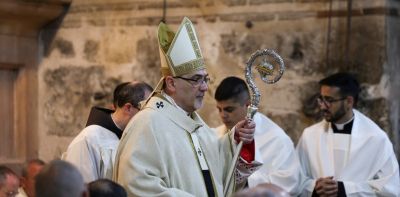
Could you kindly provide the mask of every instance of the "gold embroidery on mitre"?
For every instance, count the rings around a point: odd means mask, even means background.
[[[195,71],[200,70],[205,68],[205,64],[203,58],[199,58],[201,59],[196,59],[182,64],[174,67],[174,76],[178,76],[182,75]]]
[[[204,60],[202,56],[201,52],[194,28],[190,20],[185,17],[177,32],[178,33],[173,34],[165,24],[159,25],[159,43],[160,47],[161,63],[161,71],[164,76],[170,75],[174,76],[178,76],[193,72],[194,71],[200,70],[205,68]],[[176,43],[176,39],[182,31],[187,31],[189,38],[187,45],[190,45],[196,58],[183,63],[178,65],[174,65],[170,55],[172,49]],[[174,37],[171,42],[171,36],[174,35]],[[182,53],[186,53],[183,50]]]
[[[197,58],[202,58],[201,52],[199,47],[198,42],[196,39],[195,33],[192,27],[188,21],[185,25],[188,31],[190,40],[191,40],[192,47],[194,50]]]

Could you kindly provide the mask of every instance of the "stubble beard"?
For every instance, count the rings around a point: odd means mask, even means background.
[[[333,114],[328,110],[323,110],[323,113],[327,113],[330,115],[328,116],[324,115],[324,117],[327,122],[331,122],[334,123],[338,121],[340,119],[345,116],[346,112],[345,108],[343,104],[342,102],[342,104],[338,110]]]
[[[197,111],[199,109],[203,106],[203,99],[204,97],[199,98],[201,97],[197,97],[196,96],[194,105]]]

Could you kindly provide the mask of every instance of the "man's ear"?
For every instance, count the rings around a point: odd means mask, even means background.
[[[350,96],[348,96],[347,95],[346,100],[348,104],[348,106],[350,109],[354,107],[355,101],[354,97]]]
[[[168,92],[175,92],[176,89],[175,82],[172,76],[166,76],[165,79],[165,90]]]
[[[127,113],[131,113],[129,112],[134,109],[134,106],[130,103],[125,103],[121,108],[123,112]]]

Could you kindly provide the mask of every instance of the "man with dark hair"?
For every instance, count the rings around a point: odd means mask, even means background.
[[[253,187],[263,183],[272,183],[278,185],[293,196],[299,194],[300,172],[300,165],[294,147],[293,143],[283,130],[271,120],[261,113],[257,112],[253,119],[256,124],[255,133],[255,146],[260,152],[264,165],[258,170],[248,177],[248,183],[249,187]],[[244,80],[234,76],[223,79],[217,88],[215,94],[215,98],[217,102],[217,108],[222,121],[224,124],[215,129],[220,137],[231,130],[235,124],[246,117],[248,107],[250,103],[250,95],[247,85]]]
[[[19,189],[19,193],[16,197],[35,197],[35,178],[37,174],[41,171],[45,164],[45,162],[39,159],[33,159],[28,162],[22,169],[21,178],[20,177],[21,186]]]
[[[320,81],[320,95],[317,101],[324,117],[324,120],[305,129],[298,143],[297,149],[305,178],[303,185],[303,196],[394,196],[398,197],[400,193],[399,166],[393,150],[393,146],[385,132],[370,119],[355,109],[354,109],[360,89],[359,84],[355,78],[350,74],[346,73],[338,73],[325,78]]]
[[[101,178],[112,178],[112,171],[117,147],[123,131],[131,118],[140,110],[139,102],[147,98],[153,90],[151,86],[143,82],[127,82],[118,85],[114,90],[113,101],[115,111],[99,107],[93,107],[90,113],[86,126],[70,144],[66,152],[63,156],[63,159],[72,163],[79,169],[87,183]]]
[[[127,197],[127,194],[124,188],[120,185],[108,179],[98,179],[98,180],[91,182],[88,184],[89,194],[90,192],[90,197]]]
[[[15,197],[18,193],[19,180],[17,175],[16,175],[14,171],[7,167],[2,165],[0,165],[0,197]]]
[[[65,161],[59,160],[52,161],[43,168],[36,177],[35,192],[37,197],[90,197],[88,192],[82,176],[76,167],[69,163]]]

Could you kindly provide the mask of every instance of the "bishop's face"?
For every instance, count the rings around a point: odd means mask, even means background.
[[[323,114],[324,119],[329,122],[338,123],[343,123],[347,121],[348,119],[352,117],[352,105],[353,104],[349,103],[349,98],[340,94],[339,89],[338,87],[329,86],[323,85],[320,90],[320,97],[318,98],[318,102],[321,110]]]
[[[205,94],[208,89],[208,84],[209,79],[208,74],[205,69],[202,69],[189,74],[184,75],[176,77],[174,79],[176,86],[177,91],[174,99],[177,104],[183,109],[187,112],[193,112],[202,107],[203,101]]]

